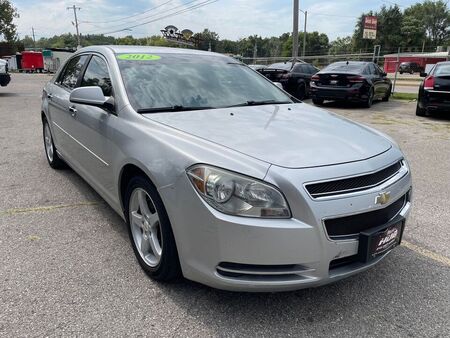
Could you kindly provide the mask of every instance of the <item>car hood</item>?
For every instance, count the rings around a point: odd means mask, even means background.
[[[325,110],[303,103],[297,104],[268,105],[179,112],[172,112],[145,114],[147,118],[234,150],[274,165],[291,168],[302,168],[337,164],[363,160],[380,154],[391,148],[391,142],[375,132]]]

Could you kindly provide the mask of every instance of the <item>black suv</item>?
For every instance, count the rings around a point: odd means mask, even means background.
[[[290,62],[280,63],[275,63],[263,69],[258,69],[258,71],[269,79],[274,82],[280,82],[285,90],[292,95],[301,100],[305,98],[309,95],[311,77],[320,70],[308,63],[299,61],[294,63]]]
[[[400,74],[407,73],[414,74],[412,73],[418,72],[420,72],[419,73],[424,71],[423,67],[422,67],[418,64],[414,62],[403,62],[399,65],[399,69]]]

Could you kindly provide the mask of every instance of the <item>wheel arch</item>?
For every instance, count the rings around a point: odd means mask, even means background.
[[[155,188],[157,190],[156,186],[153,180],[147,172],[138,164],[129,162],[122,166],[119,176],[118,183],[118,189],[120,205],[125,217],[126,217],[126,212],[125,214],[126,207],[124,203],[125,192],[129,182],[133,177],[140,176],[144,177],[149,180],[149,181]]]

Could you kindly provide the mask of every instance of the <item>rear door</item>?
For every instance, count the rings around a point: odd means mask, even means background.
[[[73,120],[73,112],[70,111],[70,106],[69,97],[71,92],[76,86],[80,75],[88,59],[88,55],[80,55],[72,58],[67,62],[64,69],[53,85],[51,85],[47,93],[48,97],[48,106],[51,123],[51,127],[55,142],[56,147],[63,157],[69,161],[73,165],[75,164],[73,160],[78,147],[76,139],[72,134]]]
[[[368,68],[369,71],[369,75],[371,78],[374,90],[375,98],[380,98],[384,96],[386,92],[387,89],[385,88],[384,81],[382,75],[378,69],[373,63],[369,63]]]
[[[431,75],[434,79],[434,83],[433,90],[428,90],[432,102],[450,104],[450,63],[445,63],[443,64],[437,64],[434,68]]]

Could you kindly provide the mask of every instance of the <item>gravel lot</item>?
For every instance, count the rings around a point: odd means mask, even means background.
[[[414,175],[414,208],[405,232],[403,245],[392,252],[385,261],[369,271],[332,285],[287,293],[259,294],[233,293],[215,290],[184,280],[171,284],[158,284],[147,278],[135,261],[123,222],[80,177],[71,170],[57,171],[50,169],[44,156],[39,108],[41,89],[50,76],[41,74],[14,74],[9,86],[0,88],[0,253],[2,260],[0,270],[0,336],[56,336],[67,335],[222,336],[333,336],[448,337],[450,333],[450,208],[450,117],[419,118],[414,115],[415,103],[402,101],[377,103],[369,110],[351,106],[326,104],[325,108],[352,119],[385,131],[399,143],[409,159]]]

